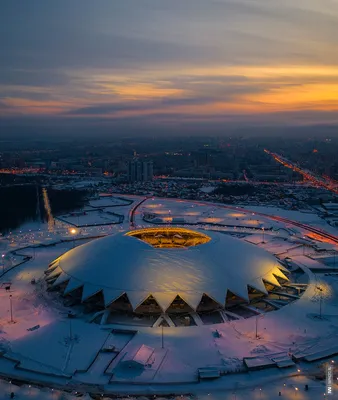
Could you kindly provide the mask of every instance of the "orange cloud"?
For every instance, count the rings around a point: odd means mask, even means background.
[[[331,111],[338,110],[338,84],[326,85],[328,84],[305,84],[305,85],[285,87],[277,89],[273,89],[267,92],[254,95],[248,95],[244,96],[245,100],[250,101],[257,104],[258,103],[265,107],[267,106],[271,109],[287,110],[294,109],[313,109],[327,111]]]
[[[106,83],[99,85],[103,91],[107,94],[114,94],[120,96],[121,98],[133,100],[159,98],[176,96],[183,95],[184,91],[179,88],[162,87],[150,84],[134,83],[136,84],[114,84]]]
[[[338,73],[338,68],[334,66],[317,65],[307,66],[300,65],[268,66],[219,66],[207,67],[178,66],[170,70],[156,68],[112,75],[108,72],[82,71],[73,87],[48,88],[48,94],[57,99],[35,100],[29,98],[29,93],[22,92],[20,97],[7,97],[2,101],[11,111],[15,110],[23,114],[63,114],[68,111],[85,107],[141,101],[139,108],[110,113],[111,118],[151,115],[196,115],[196,117],[223,117],[227,115],[256,114],[263,114],[304,110],[338,111]],[[156,100],[167,99],[183,99],[181,98],[193,99],[206,98],[205,102],[198,102],[190,104],[172,102],[163,106]],[[34,93],[44,94],[34,87]],[[109,111],[101,116],[109,117]],[[151,106],[152,101],[155,105]]]
[[[44,115],[55,114],[62,112],[71,108],[69,104],[63,101],[43,100],[34,100],[23,98],[5,98],[3,102],[8,108],[19,111],[24,114],[40,114]]]
[[[284,77],[314,77],[312,76],[322,77],[333,76],[338,77],[338,67],[334,66],[316,65],[307,66],[303,65],[276,66],[272,65],[270,66],[229,66],[221,67],[217,66],[205,68],[205,67],[200,68],[200,67],[190,69],[189,74],[196,76],[216,76],[220,77],[225,76],[244,76],[248,78],[260,78],[273,77],[277,78]]]

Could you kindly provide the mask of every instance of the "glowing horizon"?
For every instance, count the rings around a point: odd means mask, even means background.
[[[8,0],[1,18],[6,35],[1,39],[4,50],[3,60],[0,64],[0,119],[29,117],[33,120],[46,119],[83,121],[100,118],[119,121],[135,119],[152,123],[198,122],[257,121],[263,124],[282,121],[285,115],[295,124],[338,123],[338,5],[326,0],[319,4],[314,0],[292,2],[288,0],[282,3],[273,0],[267,4],[262,0],[212,0],[207,4],[205,0],[166,3],[150,0],[143,7],[134,0],[128,0],[122,4],[115,4],[104,0],[100,9],[87,0],[70,4],[64,0],[50,6],[38,0],[42,7],[35,11],[23,6],[18,10]],[[15,23],[18,14],[28,16],[22,26]],[[34,23],[33,31],[26,31],[27,23]],[[81,21],[72,18],[74,11]]]

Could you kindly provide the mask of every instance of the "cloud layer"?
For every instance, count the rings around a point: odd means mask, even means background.
[[[132,119],[147,125],[192,124],[204,122],[207,127],[223,123],[241,123],[280,124],[286,120],[292,124],[338,123],[338,3],[332,0],[208,0],[141,0],[110,1],[69,0],[24,2],[19,0],[3,0],[0,18],[0,115],[3,120],[19,120],[27,116],[32,123],[40,119],[46,120],[73,121],[103,120],[121,124]]]

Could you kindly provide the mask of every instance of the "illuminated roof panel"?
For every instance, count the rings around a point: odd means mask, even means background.
[[[149,244],[153,247],[158,248],[186,248],[203,244],[208,242],[212,239],[205,234],[200,232],[182,228],[176,227],[162,227],[158,228],[148,228],[136,230],[127,233],[126,236],[134,237],[144,242]]]

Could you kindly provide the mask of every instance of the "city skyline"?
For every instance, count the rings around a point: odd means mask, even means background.
[[[330,0],[283,1],[215,0],[211,1],[193,0],[164,2],[149,0],[140,2],[131,0],[117,3],[103,0],[95,4],[86,0],[69,2],[62,0],[52,3],[39,0],[28,3],[5,0],[2,5],[0,20],[2,57],[0,63],[0,122],[3,126],[19,124],[28,127],[51,125],[129,128],[136,130],[179,128],[183,133],[202,126],[206,134],[230,126],[262,126],[336,124],[338,120],[338,56],[336,50],[338,42],[338,4]]]

